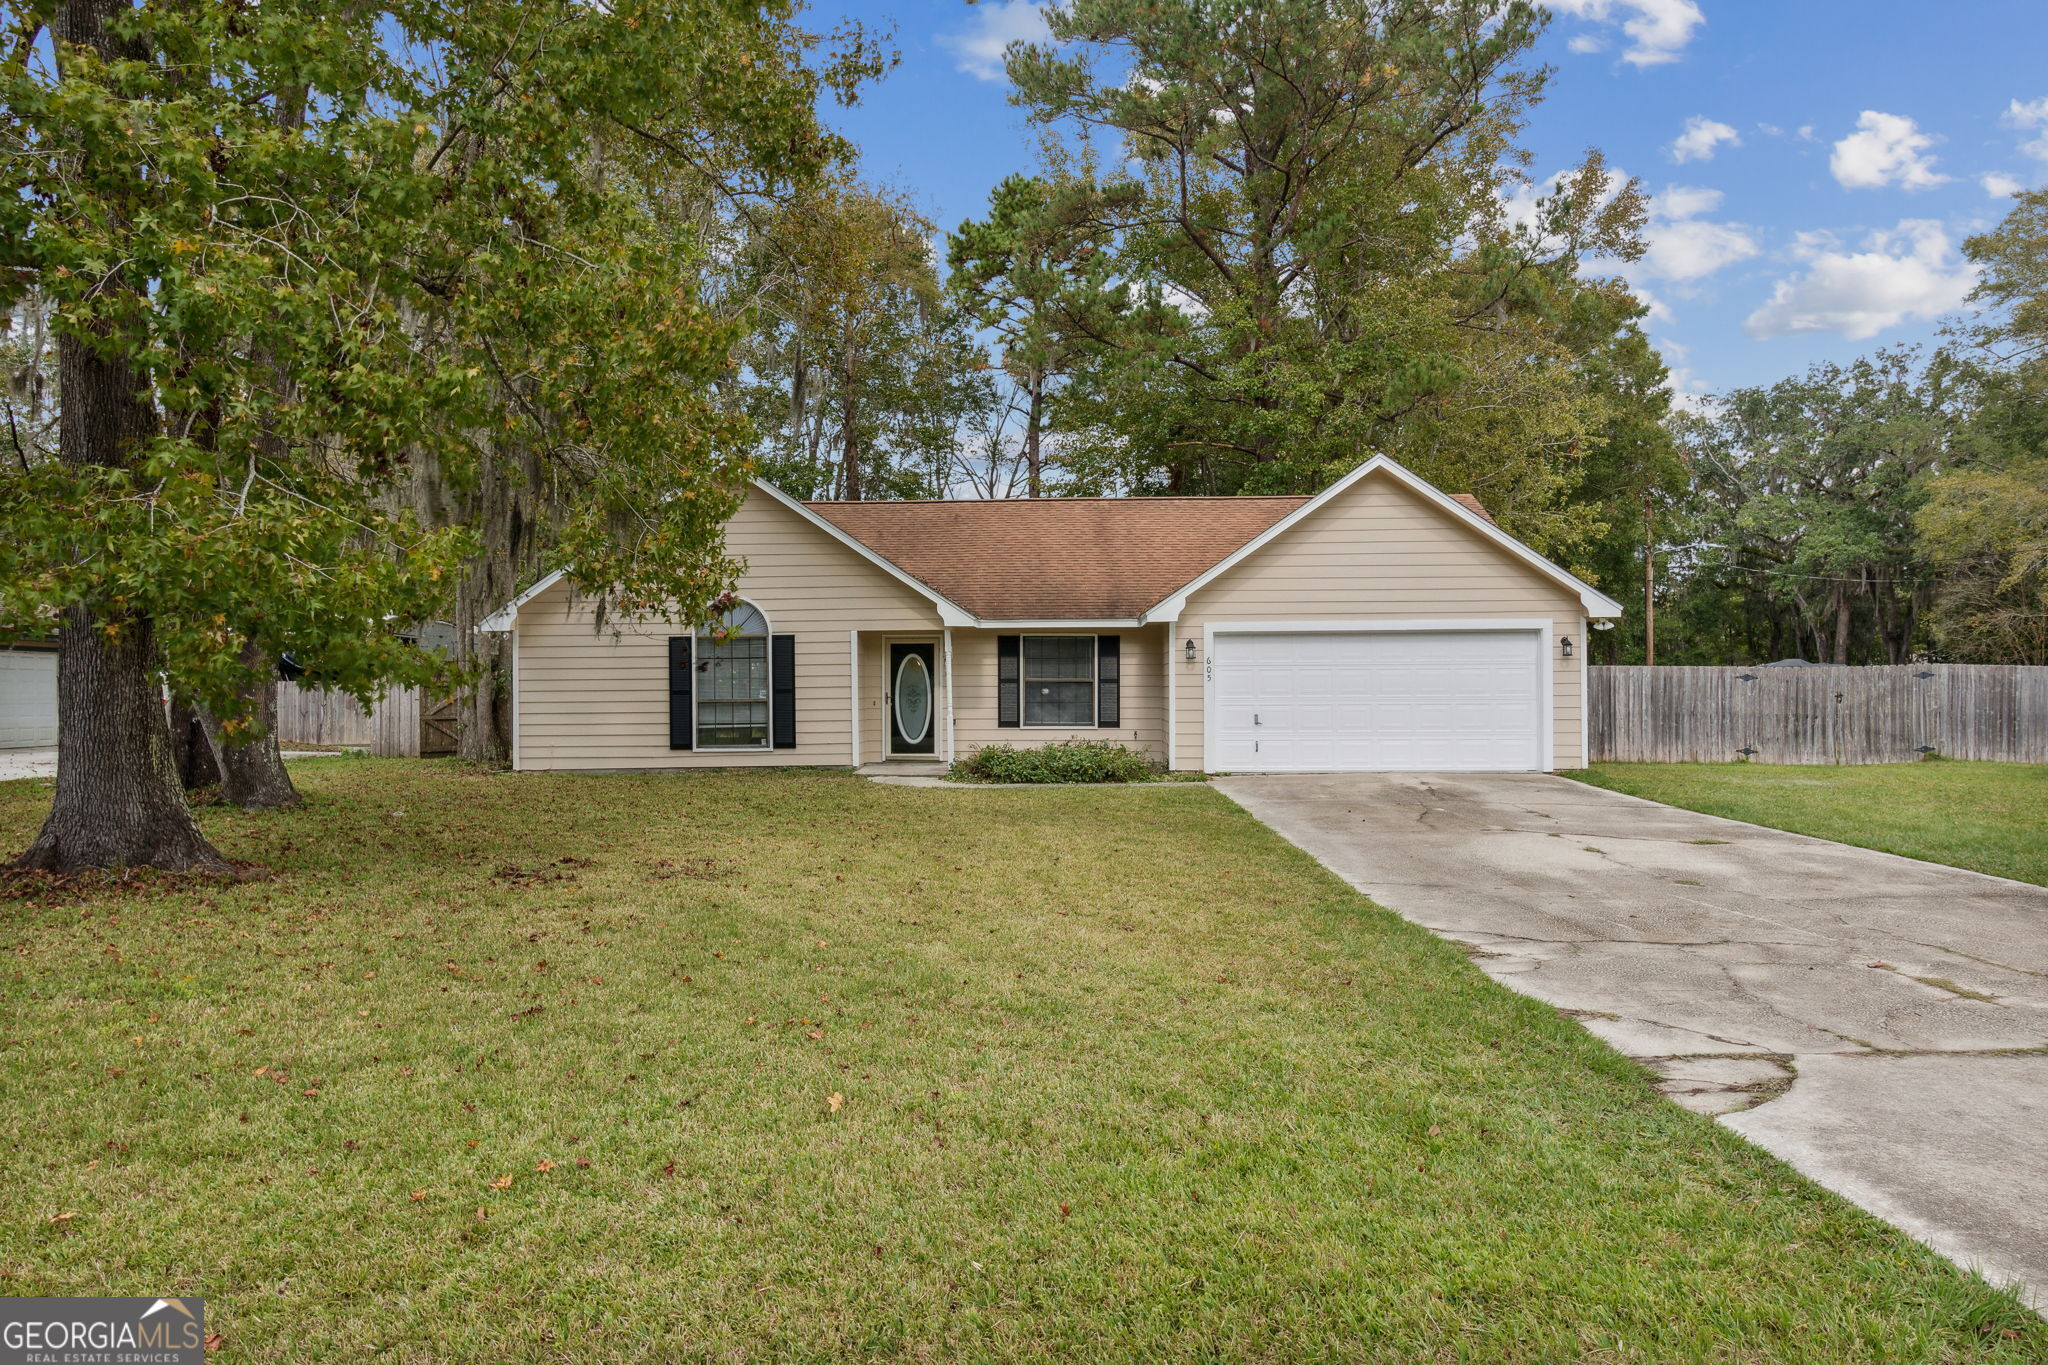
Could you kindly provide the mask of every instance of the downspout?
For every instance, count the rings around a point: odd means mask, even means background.
[[[849,700],[850,738],[852,767],[857,770],[863,763],[861,744],[860,723],[859,675],[859,629],[851,629],[849,633]]]
[[[943,630],[943,667],[942,676],[945,700],[945,759],[950,763],[956,760],[954,742],[953,647],[953,630],[949,627]]]
[[[1174,643],[1177,621],[1166,621],[1165,626],[1165,666],[1167,682],[1166,715],[1166,767],[1168,771],[1176,771],[1178,764],[1177,739],[1177,672]]]

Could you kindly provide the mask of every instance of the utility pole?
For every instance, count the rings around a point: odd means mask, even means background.
[[[1642,494],[1644,525],[1643,581],[1644,587],[1645,639],[1645,664],[1654,666],[1655,662],[1655,633],[1656,619],[1654,599],[1655,576],[1654,555],[1654,510],[1650,491],[1646,488]]]

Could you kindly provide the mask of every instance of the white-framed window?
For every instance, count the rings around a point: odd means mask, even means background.
[[[1095,636],[1024,635],[1020,642],[1021,723],[1027,727],[1064,728],[1093,728],[1096,722],[1097,644]]]
[[[770,672],[769,625],[761,612],[750,604],[738,601],[713,624],[700,629],[695,638],[694,702],[696,713],[695,740],[698,749],[765,749],[770,747]]]

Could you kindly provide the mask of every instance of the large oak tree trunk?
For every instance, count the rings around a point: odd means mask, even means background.
[[[59,628],[59,766],[56,795],[50,815],[18,867],[63,874],[91,869],[143,866],[228,872],[231,867],[202,835],[184,799],[161,698],[161,660],[149,618],[108,605],[99,611],[86,604],[68,609]],[[106,357],[68,330],[58,337],[60,459],[73,468],[127,468],[157,429],[147,375],[118,357]],[[53,25],[60,63],[68,46],[90,47],[107,61],[144,56],[133,42],[117,41],[107,29],[110,19],[128,8],[122,0],[71,0],[59,8]],[[106,288],[125,287],[111,276]]]
[[[221,798],[226,803],[250,809],[278,809],[296,804],[299,798],[283,762],[277,741],[276,676],[267,652],[253,642],[243,650],[243,664],[273,669],[239,695],[239,715],[259,732],[257,738],[238,741],[209,710],[198,710],[206,738],[221,777]]]
[[[135,867],[227,873],[231,867],[201,834],[186,804],[173,757],[161,699],[158,652],[149,620],[131,616],[102,623],[85,607],[68,611],[60,630],[59,691],[60,751],[55,802],[38,836],[16,866],[66,875],[90,869]],[[67,386],[65,420],[68,424],[78,390]]]

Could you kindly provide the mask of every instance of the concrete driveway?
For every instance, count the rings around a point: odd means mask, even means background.
[[[2017,1282],[2035,1308],[2048,1307],[2048,889],[1688,812],[1547,775],[1355,774],[1224,778],[1217,788],[1377,902],[1471,949],[1479,966],[1505,985],[1576,1015],[1588,1029],[1658,1072],[1673,1099],[1710,1113],[1818,1181],[1998,1282]]]

